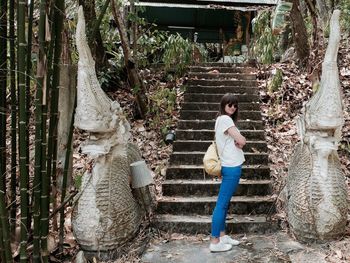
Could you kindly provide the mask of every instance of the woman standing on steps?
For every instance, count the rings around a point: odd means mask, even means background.
[[[231,198],[234,194],[237,188],[241,174],[241,170],[242,164],[245,160],[242,149],[246,142],[245,137],[241,135],[235,124],[237,122],[238,114],[238,100],[233,94],[227,93],[222,98],[220,104],[220,111],[215,124],[215,139],[219,156],[222,166],[221,175],[222,173],[222,180],[216,205],[212,217],[212,227],[210,249],[211,252],[221,252],[230,250],[233,245],[238,245],[239,241],[233,239],[225,233],[225,221]]]

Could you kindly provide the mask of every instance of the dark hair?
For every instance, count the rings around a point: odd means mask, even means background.
[[[219,115],[227,115],[225,108],[227,104],[231,104],[235,105],[236,110],[232,116],[230,116],[233,120],[235,123],[238,119],[238,111],[239,113],[238,102],[237,97],[231,93],[227,93],[221,98],[220,105]]]

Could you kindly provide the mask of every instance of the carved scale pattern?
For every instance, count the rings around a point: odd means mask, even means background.
[[[137,231],[141,220],[138,206],[132,195],[129,185],[130,163],[141,160],[140,154],[136,146],[130,143],[126,152],[121,152],[119,148],[114,154],[107,156],[105,160],[101,156],[94,167],[92,173],[84,173],[82,187],[83,191],[76,206],[73,208],[72,223],[75,236],[82,249],[90,251],[107,251],[116,248],[131,238]]]
[[[347,190],[343,174],[342,173],[337,155],[331,154],[328,160],[328,177],[324,183],[330,189],[325,197],[320,189],[319,180],[314,180],[318,175],[312,173],[312,155],[306,144],[299,143],[296,147],[291,163],[287,180],[288,197],[287,207],[288,221],[292,231],[298,239],[305,242],[309,242],[320,239],[322,240],[331,239],[336,237],[343,233],[346,224],[348,204],[347,199]],[[330,214],[330,217],[324,215]]]

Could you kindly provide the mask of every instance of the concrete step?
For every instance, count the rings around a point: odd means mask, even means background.
[[[198,72],[203,72],[201,73],[207,72],[211,72],[214,70],[218,71],[220,73],[254,73],[256,72],[256,68],[250,67],[246,67],[234,66],[236,67],[228,66],[217,66],[213,65],[211,66],[191,66],[189,69],[191,73]]]
[[[154,227],[158,228],[165,231],[172,233],[178,233],[195,234],[199,233],[206,234],[210,234],[211,230],[211,216],[187,215],[173,215],[168,214],[164,215],[156,215],[154,222]],[[244,215],[228,214],[226,222],[226,232],[232,234],[243,234],[247,233],[254,234],[259,234],[270,233],[276,231],[278,227],[277,223],[272,221],[268,219],[266,215]]]
[[[213,140],[200,141],[198,140],[176,140],[173,144],[173,150],[174,152],[187,151],[201,151],[205,152]],[[267,152],[267,145],[265,141],[247,141],[246,145],[244,147],[244,151],[247,152]]]
[[[185,86],[186,88],[186,92],[193,93],[211,93],[209,94],[218,93],[223,94],[227,93],[244,94],[254,94],[254,95],[258,94],[258,89],[255,87],[250,87],[230,86],[220,87],[212,86]]]
[[[201,141],[210,140],[214,140],[215,135],[213,130],[179,130],[179,128],[176,132],[176,139],[179,140],[203,140]],[[262,130],[240,130],[241,134],[246,138],[246,140],[252,141],[261,140],[265,140],[265,132]]]
[[[220,62],[205,62],[195,66],[210,67],[224,67],[239,68],[243,67],[245,68],[254,67],[256,66],[252,63],[247,62],[243,63],[238,63]]]
[[[178,129],[183,130],[189,129],[196,130],[203,130],[201,129],[208,130],[213,130],[215,126],[215,120],[179,120],[178,123]],[[241,130],[262,130],[264,129],[264,125],[262,121],[260,120],[239,120],[237,123],[237,127]]]
[[[193,180],[206,179],[211,179],[211,176],[204,173],[203,164],[198,165],[168,165],[166,173],[166,180],[183,179]],[[242,167],[242,173],[241,178],[244,179],[252,179],[250,180],[256,179],[263,180],[270,179],[270,170],[268,166],[259,164],[257,165],[248,165],[244,163]]]
[[[215,102],[195,102],[197,103],[190,102],[186,102],[186,101],[181,104],[182,106],[182,110],[199,110],[203,111],[207,110],[214,111],[219,111],[219,106],[220,108],[219,101]],[[260,111],[260,106],[258,102],[239,102],[239,109],[240,111],[245,110],[255,110]]]
[[[185,83],[185,85],[190,86],[195,86],[199,85],[204,86],[239,86],[252,87],[257,86],[257,81],[255,80],[235,80],[215,79],[188,79]]]
[[[167,180],[163,182],[162,186],[163,196],[176,196],[180,195],[185,197],[192,196],[217,196],[218,194],[221,182],[220,180],[213,180],[209,179],[205,180],[187,180],[180,179],[176,180]],[[271,194],[271,180],[253,180],[241,179],[239,185],[235,194],[235,196],[263,196]]]
[[[188,75],[189,79],[208,79],[227,80],[256,80],[256,74],[242,73],[220,73],[194,72],[190,72]]]
[[[214,102],[219,103],[221,99],[224,94],[219,94],[211,93],[213,94],[205,93],[185,93],[184,96],[184,101],[187,102]],[[259,96],[251,94],[235,94],[239,102],[259,102]]]
[[[180,113],[180,119],[187,120],[215,120],[218,114],[218,111],[206,111],[196,110],[198,111],[192,110],[182,110]],[[239,111],[239,118],[242,120],[248,120],[246,119],[253,120],[261,120],[262,116],[261,115],[261,111],[247,111],[241,110],[243,111]]]
[[[196,151],[194,152],[173,152],[171,156],[170,157],[170,163],[173,165],[187,164],[192,165],[199,165],[203,164],[203,159],[205,152],[202,152]],[[245,159],[245,164],[251,165],[252,164],[262,164],[267,165],[268,163],[268,154],[264,153],[244,153]]]
[[[196,215],[212,215],[217,200],[217,196],[213,196],[199,197],[195,196],[191,197],[171,196],[164,196],[158,201],[157,212],[159,214]],[[274,198],[267,196],[235,196],[231,199],[228,214],[248,214],[253,215],[266,214],[270,213],[274,211]]]

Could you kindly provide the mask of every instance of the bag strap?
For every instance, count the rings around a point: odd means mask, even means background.
[[[214,141],[211,143],[214,143],[215,147],[215,150],[219,160],[220,160],[220,155],[219,155],[217,146],[216,141],[216,127],[215,125],[214,134]],[[228,137],[225,141],[224,147],[223,148],[221,152],[221,154],[223,153],[227,143],[228,139]],[[205,181],[206,178],[206,173],[204,167],[203,169],[203,175]]]

